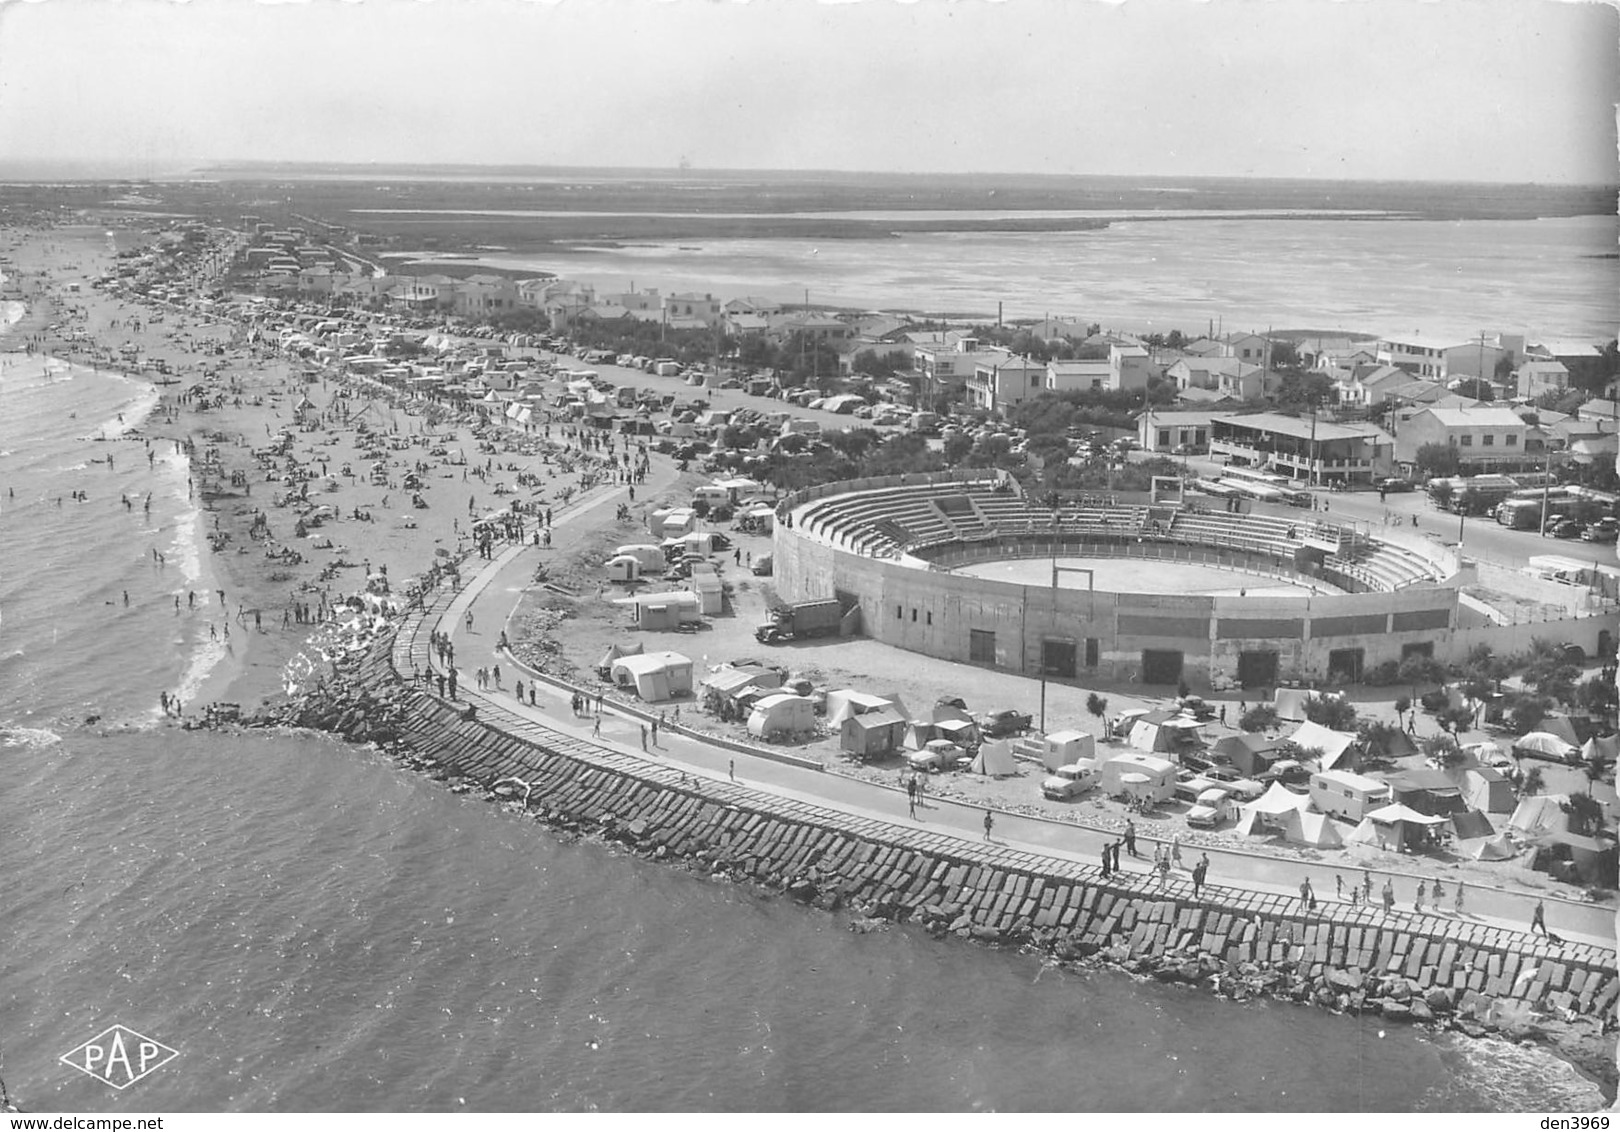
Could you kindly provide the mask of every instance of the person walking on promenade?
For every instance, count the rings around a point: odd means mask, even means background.
[[[1432,911],[1439,912],[1443,910],[1441,905],[1444,895],[1444,890],[1441,880],[1437,878],[1433,884],[1430,905]]]
[[[1416,890],[1414,902],[1414,911],[1419,912],[1423,910],[1422,906],[1427,892],[1426,884],[1421,880]]]
[[[1183,859],[1180,834],[1178,834],[1173,837],[1170,848],[1170,859],[1175,868],[1179,869],[1183,867]]]
[[[524,685],[520,677],[516,680],[514,690],[515,698],[521,703],[524,697]]]
[[[444,697],[446,692],[446,677],[442,674],[436,674],[436,678],[440,697]]]
[[[1549,934],[1545,921],[1545,909],[1543,901],[1538,900],[1533,910],[1531,922],[1531,930],[1543,935]]]
[[[1395,904],[1395,894],[1392,881],[1386,880],[1382,890],[1382,895],[1385,913],[1393,911]]]
[[[536,687],[537,681],[531,681],[529,687],[529,702],[530,706],[537,706]]]
[[[1157,867],[1159,884],[1159,888],[1162,892],[1167,886],[1170,869],[1170,855],[1166,851],[1160,858]]]
[[[599,712],[593,718],[592,738],[600,737],[601,727],[601,716]]]
[[[1454,912],[1461,916],[1464,912],[1464,882],[1458,881],[1454,897],[1453,908]]]
[[[994,820],[991,810],[987,808],[984,813],[983,823],[984,837],[984,841],[990,841]]]
[[[1335,873],[1336,899],[1343,900],[1343,890],[1342,875]]]
[[[1126,851],[1133,857],[1139,856],[1136,846],[1136,833],[1134,823],[1131,819],[1127,819],[1123,838]]]
[[[1301,881],[1299,888],[1300,897],[1302,908],[1309,905],[1312,891],[1309,877]]]
[[[658,736],[660,725],[663,719],[663,714],[661,711],[659,715],[651,720],[651,738],[652,746],[659,747]]]
[[[492,666],[492,677],[496,688],[499,689],[502,687],[502,680],[500,668],[498,664]],[[450,655],[450,659],[453,663],[453,651]]]
[[[729,760],[728,771],[728,776],[731,782],[735,782],[735,760]]]
[[[471,632],[474,620],[472,611],[470,609],[466,612],[465,619],[465,625],[467,630]]]
[[[1364,866],[1363,889],[1363,897],[1365,902],[1371,903],[1372,881],[1370,869]]]
[[[448,683],[449,695],[452,700],[457,699],[457,689],[458,679],[456,669],[451,668],[448,674]]]
[[[641,749],[645,752],[648,751],[648,732],[646,724],[639,724]]]
[[[1102,866],[1101,870],[1103,879],[1108,879],[1111,873],[1112,843],[1104,843],[1101,855]]]
[[[906,783],[906,790],[908,801],[908,816],[915,819],[916,815],[916,801],[917,785],[915,777],[908,777]]]

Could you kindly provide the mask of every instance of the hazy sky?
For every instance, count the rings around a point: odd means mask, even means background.
[[[1234,175],[1523,181],[1611,181],[1616,171],[1615,104],[1620,94],[1620,16],[1606,4],[1381,0],[1132,0],[1116,6],[1079,0],[874,0],[826,5],[808,0],[373,0],[270,4],[246,0],[0,1],[0,164],[84,162],[150,176],[205,161],[230,159],[654,166],[869,170]]]

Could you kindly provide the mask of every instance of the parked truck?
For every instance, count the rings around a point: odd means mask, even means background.
[[[757,628],[755,634],[757,641],[767,644],[802,638],[823,636],[838,633],[844,610],[837,599],[825,599],[782,606],[772,612],[772,621]]]

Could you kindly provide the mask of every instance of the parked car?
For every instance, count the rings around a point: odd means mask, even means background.
[[[1582,541],[1593,542],[1612,543],[1617,541],[1617,536],[1620,536],[1620,520],[1613,517],[1606,517],[1586,526],[1581,535]]]
[[[1562,518],[1549,525],[1547,532],[1550,536],[1561,539],[1568,539],[1580,537],[1583,533],[1583,527],[1577,520],[1570,518]]]
[[[1094,760],[1086,761],[1058,767],[1052,775],[1043,780],[1041,787],[1043,796],[1049,800],[1062,801],[1071,800],[1095,786],[1099,778]]]
[[[923,749],[908,753],[906,759],[908,766],[915,770],[938,771],[955,769],[966,757],[966,751],[958,745],[947,740],[936,739],[928,742]]]
[[[773,556],[769,554],[762,554],[754,560],[750,569],[755,576],[771,576],[773,572]]]
[[[1011,735],[1021,734],[1029,729],[1033,722],[1031,714],[1018,712],[1012,709],[1002,709],[981,715],[976,721],[981,734],[988,738],[998,738]]]

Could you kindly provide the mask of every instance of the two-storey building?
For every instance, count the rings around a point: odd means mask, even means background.
[[[1377,426],[1297,418],[1276,413],[1264,412],[1244,415],[1216,415],[1211,420],[1210,455],[1240,465],[1274,470],[1282,475],[1319,484],[1368,484],[1391,470],[1394,440]]]

